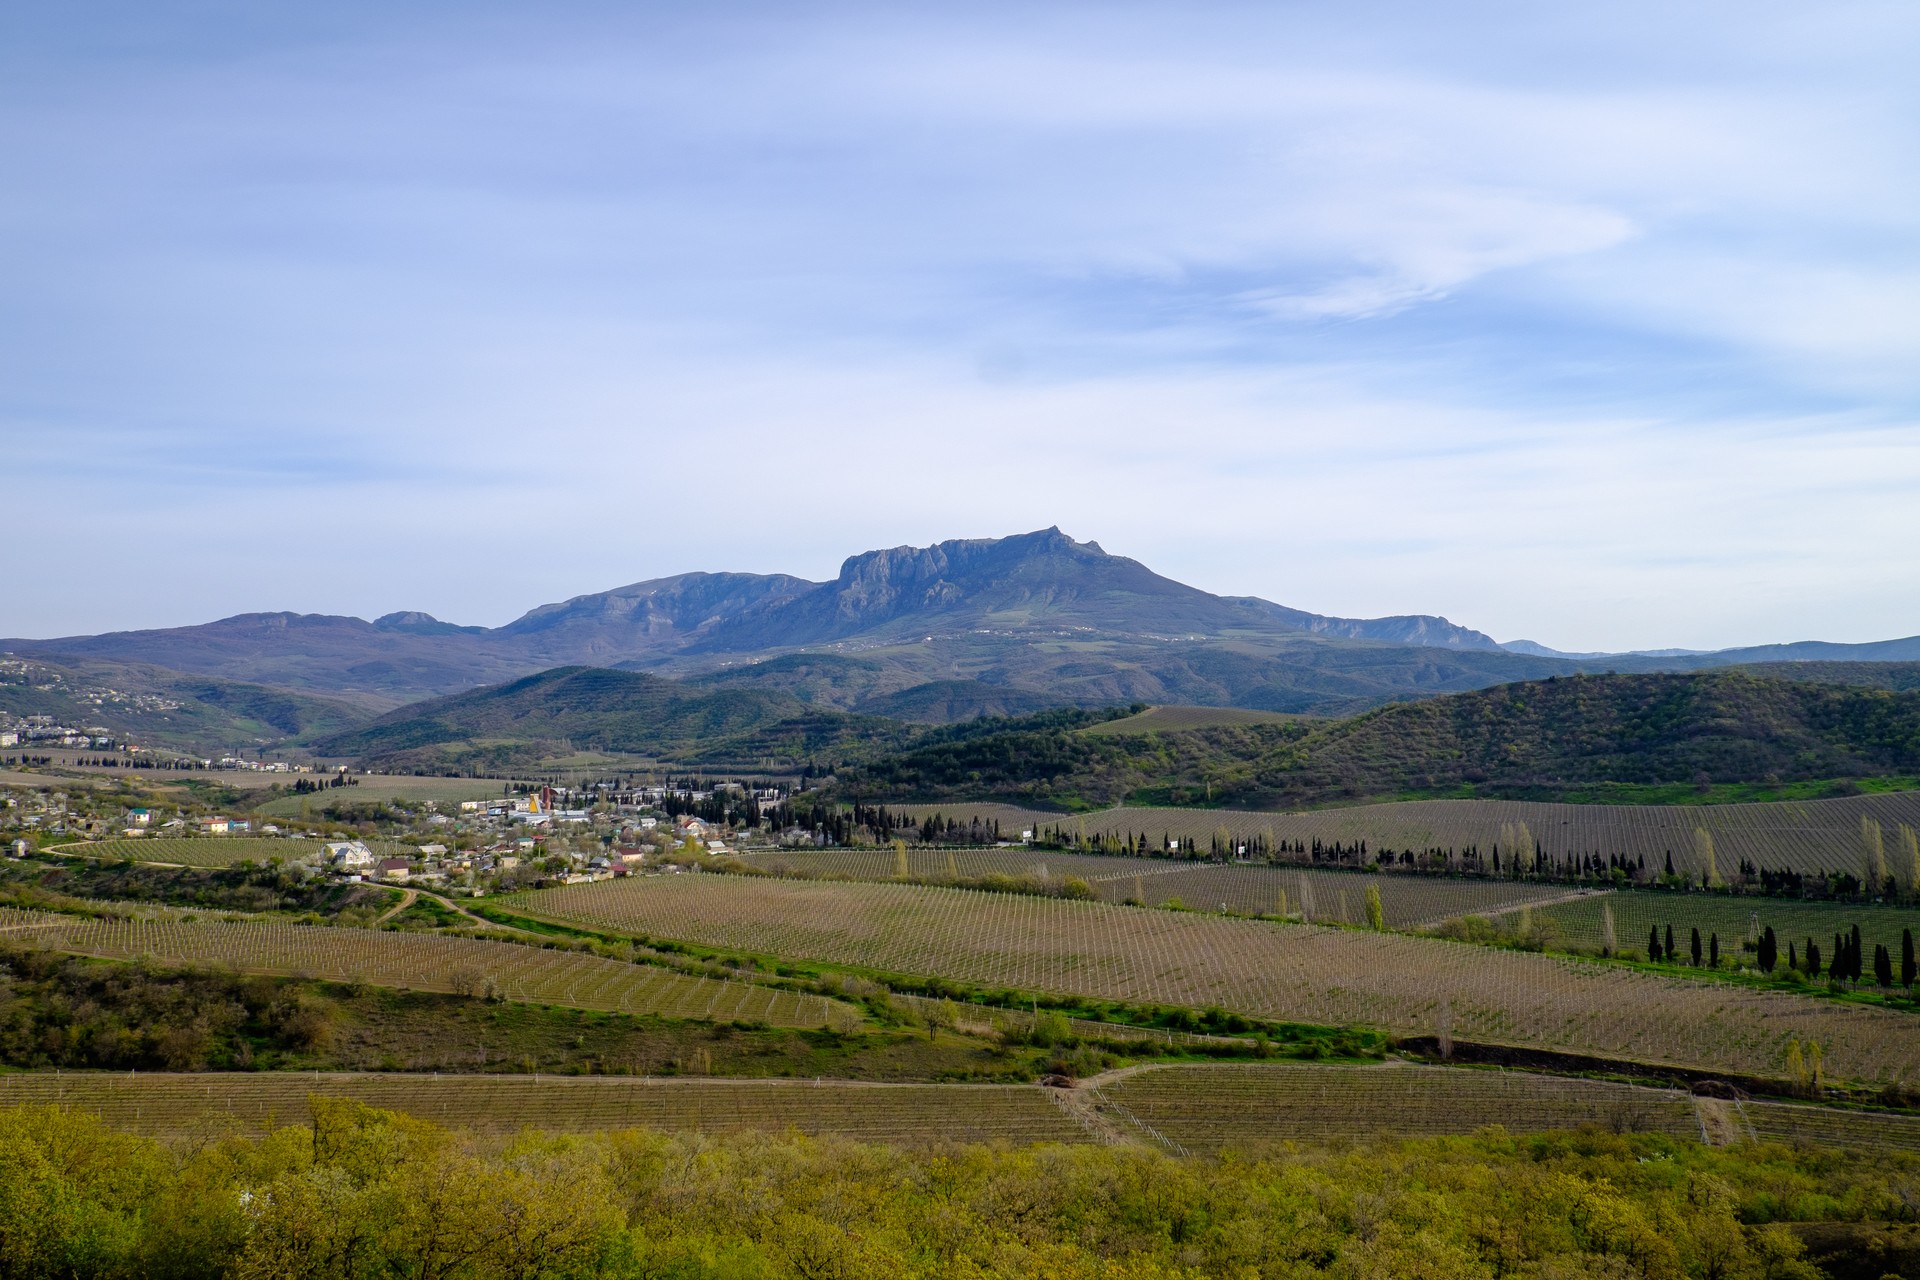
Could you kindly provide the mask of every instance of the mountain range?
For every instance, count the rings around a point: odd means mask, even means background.
[[[0,653],[69,669],[139,668],[143,678],[224,682],[304,697],[297,720],[308,733],[332,732],[408,704],[503,685],[558,668],[593,667],[694,682],[688,697],[754,691],[767,710],[831,712],[938,723],[1066,705],[1187,704],[1335,715],[1442,694],[1583,671],[1679,671],[1762,662],[1920,660],[1920,637],[1871,645],[1793,644],[1703,653],[1565,656],[1523,640],[1503,645],[1484,633],[1429,615],[1346,620],[1249,597],[1219,596],[1182,584],[1053,528],[1015,536],[873,551],[850,557],[828,583],[779,574],[692,572],[544,605],[499,628],[455,625],[415,611],[375,619],[288,613],[244,614],[197,626],[38,640],[0,640]]]

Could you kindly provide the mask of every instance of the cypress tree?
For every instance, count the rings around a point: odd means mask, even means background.
[[[1790,942],[1789,949],[1788,965],[1790,969],[1796,970],[1800,969],[1800,961],[1797,952],[1797,945]]]
[[[1864,952],[1860,928],[1857,924],[1850,930],[1850,974],[1856,982],[1864,977]]]
[[[1709,966],[1715,968],[1719,966],[1719,954],[1720,950],[1717,932],[1713,932],[1709,940]]]
[[[1669,923],[1665,929],[1664,942],[1665,952],[1670,961],[1678,956],[1672,927]]]
[[[1694,967],[1700,967],[1703,959],[1702,938],[1698,928],[1694,927],[1691,931],[1690,948],[1691,962]]]
[[[1816,943],[1810,937],[1807,942],[1806,957],[1806,971],[1809,976],[1818,976],[1822,969],[1822,955]]]
[[[1648,950],[1649,959],[1656,962],[1662,959],[1663,954],[1658,927],[1654,926],[1650,930]]]
[[[1920,974],[1916,972],[1916,960],[1915,947],[1912,930],[1903,928],[1902,941],[1901,985],[1910,989],[1914,986],[1916,979]]]
[[[1893,972],[1890,952],[1884,944],[1876,944],[1874,960],[1874,971],[1877,984],[1883,988],[1890,988],[1893,984]]]

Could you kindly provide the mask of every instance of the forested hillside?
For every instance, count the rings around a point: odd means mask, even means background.
[[[953,738],[924,740],[908,750],[873,760],[842,778],[848,794],[899,799],[997,798],[1038,803],[1110,803],[1129,798],[1156,802],[1310,805],[1399,796],[1462,794],[1553,796],[1595,784],[1787,783],[1920,772],[1920,693],[1891,691],[1870,685],[1798,682],[1728,673],[1584,676],[1523,683],[1383,708],[1353,718],[1125,734],[1111,724],[1095,735],[1056,719],[1032,718]]]

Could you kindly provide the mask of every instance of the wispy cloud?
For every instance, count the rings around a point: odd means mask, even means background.
[[[1900,5],[1613,7],[1606,20],[1504,6],[866,7],[444,9],[341,5],[313,14],[16,13],[0,46],[0,428],[29,537],[60,556],[139,556],[242,526],[208,555],[254,589],[244,601],[188,575],[141,575],[121,593],[9,592],[0,634],[191,620],[256,604],[370,613],[408,606],[493,622],[547,598],[706,565],[826,574],[851,549],[1060,523],[1204,585],[1341,613],[1428,611],[1578,649],[1920,632],[1915,517],[1897,495],[1920,478],[1919,90],[1903,61],[1920,21]],[[277,545],[303,545],[322,526],[341,555],[276,581]],[[142,541],[60,523],[75,505],[137,516]]]

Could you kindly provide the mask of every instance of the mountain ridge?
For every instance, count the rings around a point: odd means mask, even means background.
[[[374,619],[281,611],[241,614],[197,626],[0,643],[0,650],[49,659],[140,663],[189,675],[360,701],[376,710],[499,684],[559,666],[588,665],[687,677],[730,671],[736,684],[780,686],[810,706],[847,712],[866,699],[900,695],[910,705],[951,710],[1145,702],[1243,706],[1261,710],[1345,714],[1390,702],[1586,670],[1687,670],[1762,661],[1920,658],[1920,638],[1854,646],[1807,642],[1697,654],[1567,657],[1524,641],[1501,645],[1486,634],[1430,614],[1357,620],[1310,613],[1256,597],[1213,595],[1065,534],[1056,526],[1023,534],[882,549],[851,555],[828,583],[786,575],[699,571],[648,580],[532,608],[501,628],[462,626],[411,610]],[[816,660],[818,682],[766,664],[800,655]],[[872,666],[827,670],[826,658],[856,655]]]

